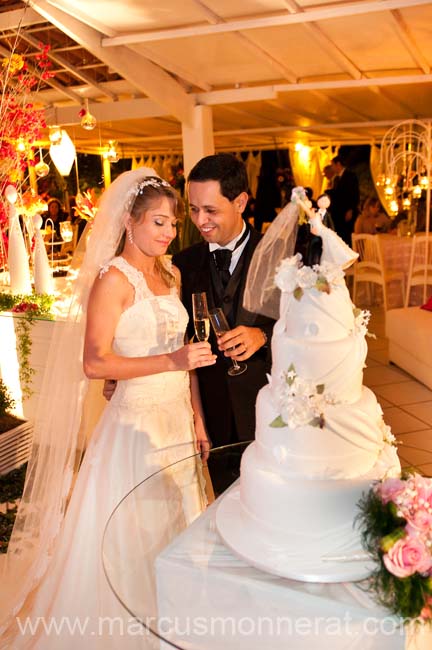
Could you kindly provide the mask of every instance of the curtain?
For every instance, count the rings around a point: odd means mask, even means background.
[[[322,194],[326,184],[322,172],[323,167],[330,162],[334,154],[331,146],[324,149],[320,147],[310,147],[306,145],[290,145],[289,149],[290,161],[294,179],[295,185],[305,187],[311,187],[313,191],[313,196],[315,199]]]

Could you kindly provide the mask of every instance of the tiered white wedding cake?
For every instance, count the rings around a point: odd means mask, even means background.
[[[275,326],[272,341],[272,371],[269,383],[259,393],[256,405],[256,441],[247,448],[242,459],[240,484],[223,497],[216,516],[217,527],[228,546],[253,565],[276,574],[301,580],[333,582],[362,579],[370,573],[371,567],[362,549],[358,532],[354,524],[357,502],[373,480],[399,473],[400,467],[390,430],[383,421],[381,409],[373,393],[363,385],[363,371],[367,350],[365,338],[369,313],[354,309],[347,289],[341,264],[334,262],[341,240],[319,222],[316,229],[323,240],[321,264],[312,268],[301,265],[301,255],[283,260],[275,279],[281,293],[280,317]],[[340,258],[346,257],[347,246]]]

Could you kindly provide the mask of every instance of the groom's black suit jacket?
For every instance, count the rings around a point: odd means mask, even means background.
[[[270,372],[271,364],[270,344],[274,321],[266,317],[250,313],[242,307],[244,289],[248,268],[254,251],[261,237],[260,233],[251,229],[249,238],[225,291],[222,288],[212,255],[206,242],[202,242],[182,251],[173,257],[173,263],[180,269],[182,281],[182,299],[190,317],[188,333],[189,339],[193,334],[192,293],[206,291],[209,309],[213,307],[223,307],[232,328],[239,325],[259,327],[267,333],[268,344],[260,349],[246,361],[248,369],[241,375],[231,377],[226,373],[231,365],[231,360],[218,351],[215,337],[212,331],[210,338],[213,352],[218,354],[216,365],[198,369],[198,375],[202,402],[208,433],[214,446],[219,446],[239,440],[244,441],[255,437],[255,404],[258,390],[267,383],[266,373]]]

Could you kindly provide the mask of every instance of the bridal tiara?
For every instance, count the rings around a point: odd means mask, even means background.
[[[155,177],[150,177],[138,183],[136,190],[137,195],[141,193],[145,187],[150,186],[157,188],[162,186],[165,187],[172,187],[168,182],[161,178]]]
[[[144,189],[149,186],[154,188],[167,187],[173,189],[170,183],[159,177],[155,176],[148,176],[142,180],[132,186],[126,194],[125,207],[126,210],[129,210],[135,201],[138,196],[143,193]]]

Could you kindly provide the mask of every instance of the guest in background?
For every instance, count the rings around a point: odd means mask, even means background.
[[[325,189],[326,194],[328,190],[332,190],[333,188],[333,179],[335,175],[335,171],[332,164],[327,164],[323,169],[323,175],[326,179],[326,183],[327,187]]]
[[[356,174],[345,167],[340,157],[337,156],[332,159],[332,166],[335,173],[333,180],[333,185],[330,196],[331,200],[330,212],[334,223],[337,234],[349,245],[351,244],[351,236],[358,211],[359,195],[359,184]]]
[[[46,229],[47,227],[47,220],[49,225],[51,225],[49,221],[50,218],[53,223],[55,234],[55,240],[61,240],[60,227],[60,223],[67,220],[67,214],[63,210],[60,200],[56,198],[50,198],[48,201],[48,212],[44,214],[43,221],[43,228]]]
[[[369,234],[376,234],[380,232],[386,232],[391,228],[392,223],[389,217],[382,211],[380,202],[378,198],[370,196],[365,200],[362,211],[355,221],[354,233],[358,234],[362,233]]]

